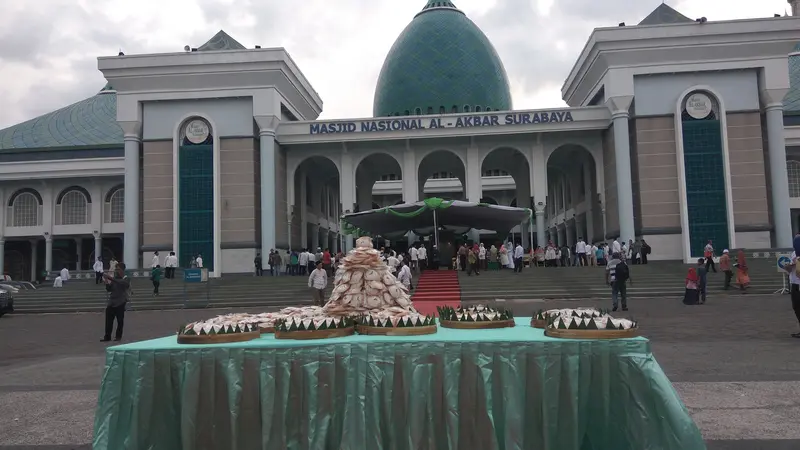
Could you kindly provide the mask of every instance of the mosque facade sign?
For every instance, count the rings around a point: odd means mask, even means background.
[[[309,124],[309,131],[310,135],[323,134],[364,133],[406,131],[431,129],[436,130],[452,128],[488,128],[505,126],[563,123],[576,121],[571,110],[554,110],[552,111],[526,112],[513,112],[493,114],[481,114],[450,116],[413,116],[353,121],[316,122]]]

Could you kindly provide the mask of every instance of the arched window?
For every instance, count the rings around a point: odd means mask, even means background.
[[[90,202],[89,198],[83,190],[78,188],[68,188],[58,197],[56,205],[56,225],[79,225],[91,223],[88,216],[90,209],[88,206]]]
[[[427,115],[432,115],[434,111],[433,107],[428,107],[427,110]]]
[[[42,225],[42,202],[41,197],[35,190],[29,189],[23,189],[12,195],[8,206],[9,213],[7,221],[7,225],[13,227],[33,227]]]
[[[410,115],[410,111],[409,110],[405,110],[404,112],[404,116],[408,116]]]
[[[470,112],[470,106],[468,105],[464,105],[464,109],[463,107],[464,112]]]
[[[787,163],[788,181],[789,185],[790,197],[796,198],[800,198],[800,161],[790,160]]]
[[[440,106],[439,113],[441,114],[445,114],[446,112],[446,108],[444,106]]]
[[[486,110],[486,112],[490,112],[492,111],[491,107],[487,107]]]
[[[106,194],[104,209],[104,223],[124,223],[124,187],[119,186],[109,190],[107,196]]]
[[[421,115],[421,108],[416,108],[415,111],[415,115]]]
[[[459,110],[458,106],[454,105],[453,106],[451,110],[452,113],[458,113],[459,111]]]
[[[476,106],[475,108],[475,112],[481,112],[481,106]]]

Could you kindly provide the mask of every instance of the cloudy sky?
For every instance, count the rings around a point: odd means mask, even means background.
[[[97,56],[115,55],[121,48],[127,54],[182,51],[183,45],[200,46],[222,28],[245,46],[285,47],[325,102],[322,118],[371,117],[374,88],[384,58],[399,33],[427,1],[423,0],[41,0],[35,1],[0,0],[0,129],[89,97],[105,85],[104,79],[97,69]],[[560,87],[593,28],[625,22],[637,23],[663,0],[453,0],[488,36],[500,54],[510,78],[515,109],[561,106]],[[789,8],[786,0],[667,0],[668,4],[692,18],[704,16],[714,20],[772,16]]]

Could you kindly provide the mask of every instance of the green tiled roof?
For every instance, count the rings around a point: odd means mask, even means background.
[[[219,32],[208,41],[197,49],[197,51],[209,51],[232,50],[243,50],[247,48],[234,39],[221,29]]]
[[[17,149],[41,149],[59,147],[76,147],[108,145],[113,146],[123,145],[123,133],[117,122],[117,101],[115,91],[108,85],[96,95],[61,109],[10,127],[0,131],[0,150]]]
[[[478,27],[449,1],[430,0],[399,36],[386,57],[377,83],[373,107],[373,116],[404,115],[406,111],[413,115],[418,107],[424,115],[430,109],[437,115],[443,106],[448,114],[455,105],[461,112],[467,104],[472,112],[477,105],[483,110],[511,110],[512,102],[507,75],[500,59],[491,43]]]
[[[800,114],[800,55],[795,56],[789,56],[788,61],[790,80],[790,88],[785,97],[784,98],[784,111],[795,115]],[[795,48],[795,52],[800,51],[800,43]]]
[[[667,3],[662,3],[644,19],[638,25],[663,25],[667,24],[690,23],[695,21],[685,16],[666,4]]]

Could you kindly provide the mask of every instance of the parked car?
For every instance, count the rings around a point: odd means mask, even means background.
[[[13,295],[9,292],[0,288],[0,318],[7,313],[10,313],[14,311],[14,302]]]
[[[18,290],[35,290],[36,286],[32,283],[27,281],[0,281],[0,285],[1,284],[12,286]]]

